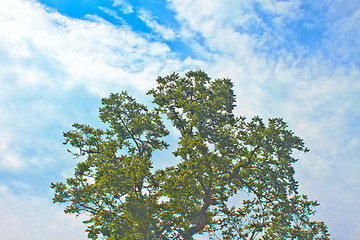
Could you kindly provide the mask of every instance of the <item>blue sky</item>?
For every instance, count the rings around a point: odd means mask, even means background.
[[[69,130],[74,122],[98,124],[97,116],[101,98],[126,89],[143,103],[150,103],[146,91],[155,85],[156,78],[174,72],[201,69],[213,77],[227,77],[234,81],[237,98],[236,114],[246,116],[283,117],[296,134],[302,137],[311,151],[306,154],[297,154],[300,160],[296,165],[296,176],[299,181],[301,192],[318,201],[317,218],[326,222],[333,239],[356,240],[360,234],[360,109],[360,2],[356,0],[285,1],[267,0],[137,0],[81,0],[75,1],[61,0],[0,0],[0,216],[0,239],[87,239],[81,219],[62,213],[63,207],[52,203],[52,193],[49,182],[62,180],[72,175],[76,162],[66,151],[66,147],[62,145],[62,132]],[[159,154],[158,166],[168,165],[170,161]]]

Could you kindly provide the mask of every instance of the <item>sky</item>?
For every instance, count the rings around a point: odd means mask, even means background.
[[[295,134],[303,138],[310,152],[305,154],[295,153],[299,160],[295,165],[296,177],[300,185],[300,192],[319,202],[315,219],[324,221],[328,225],[331,239],[356,240],[360,235],[360,30],[360,0],[353,0],[172,0],[0,0],[0,233],[0,240],[87,239],[81,216],[64,215],[62,205],[52,203],[53,192],[49,187],[51,182],[61,181],[71,176],[78,160],[68,154],[63,143],[62,132],[70,130],[73,122],[99,125],[98,112],[101,98],[126,89],[141,102],[150,104],[151,100],[145,93],[156,84],[156,78],[176,72],[183,74],[189,70],[203,69],[211,78],[232,78],[237,99],[236,115],[250,117],[257,115],[263,118],[283,117]],[[158,167],[171,164],[171,156],[154,160]]]

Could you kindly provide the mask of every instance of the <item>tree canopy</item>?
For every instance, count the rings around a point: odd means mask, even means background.
[[[70,145],[69,151],[79,160],[73,177],[69,178],[64,182],[51,183],[51,187],[55,190],[54,202],[66,203],[65,212],[76,214],[87,213],[89,218],[85,221],[89,238],[96,239],[102,236],[108,239],[193,239],[194,235],[207,233],[210,239],[328,239],[327,227],[324,223],[312,220],[317,203],[298,193],[298,183],[294,178],[295,171],[293,165],[297,160],[292,156],[294,150],[308,152],[302,139],[289,130],[286,122],[280,118],[273,118],[266,121],[257,116],[249,120],[234,115],[235,99],[233,84],[230,79],[212,79],[202,71],[188,71],[183,78],[175,73],[165,77],[158,77],[156,87],[147,93],[152,96],[155,107],[151,108],[139,103],[125,91],[102,99],[99,118],[107,125],[107,129],[98,129],[85,124],[73,123],[73,130],[64,133],[65,144]],[[153,161],[160,161],[154,157],[154,151],[166,151],[169,145],[164,139],[170,133],[163,121],[165,117],[171,122],[178,137],[177,149],[171,153],[177,159],[172,166],[161,169],[153,169]]]

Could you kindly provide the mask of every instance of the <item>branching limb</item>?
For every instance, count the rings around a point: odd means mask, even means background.
[[[237,177],[241,168],[244,167],[246,167],[250,165],[253,157],[255,153],[260,147],[261,146],[258,146],[254,148],[251,152],[245,164],[239,164],[239,165],[235,167],[233,171],[227,179],[226,177],[226,180],[231,181]]]
[[[120,115],[117,115],[117,116],[128,133],[133,141],[136,145],[138,149],[140,157],[142,154],[142,149],[138,143],[134,135],[127,126],[126,123],[125,123]]]

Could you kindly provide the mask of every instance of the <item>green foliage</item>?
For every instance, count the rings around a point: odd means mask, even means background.
[[[157,78],[158,86],[147,93],[153,96],[157,108],[150,110],[144,105],[138,103],[126,92],[115,94],[102,100],[103,106],[100,110],[100,119],[109,126],[106,130],[96,129],[86,125],[76,123],[73,130],[64,133],[65,143],[78,150],[69,152],[82,159],[76,167],[74,177],[67,179],[66,183],[52,183],[51,187],[55,190],[54,202],[67,203],[65,213],[88,213],[88,238],[96,239],[101,235],[108,239],[191,239],[195,235],[207,232],[210,239],[285,239],[328,239],[327,226],[322,222],[311,221],[310,217],[315,213],[313,207],[318,206],[317,202],[308,200],[306,196],[297,194],[298,185],[294,177],[293,163],[298,160],[292,157],[293,150],[308,151],[301,138],[296,137],[281,118],[269,119],[266,124],[259,116],[248,121],[243,117],[234,117],[235,97],[230,79],[211,79],[202,71],[189,71],[183,79],[177,74]],[[169,134],[161,119],[163,113],[180,132],[177,150],[172,153],[180,159],[179,164],[163,169],[152,170],[153,151],[166,149],[169,145],[162,139]],[[230,199],[237,199],[239,203],[236,207],[229,204]]]

